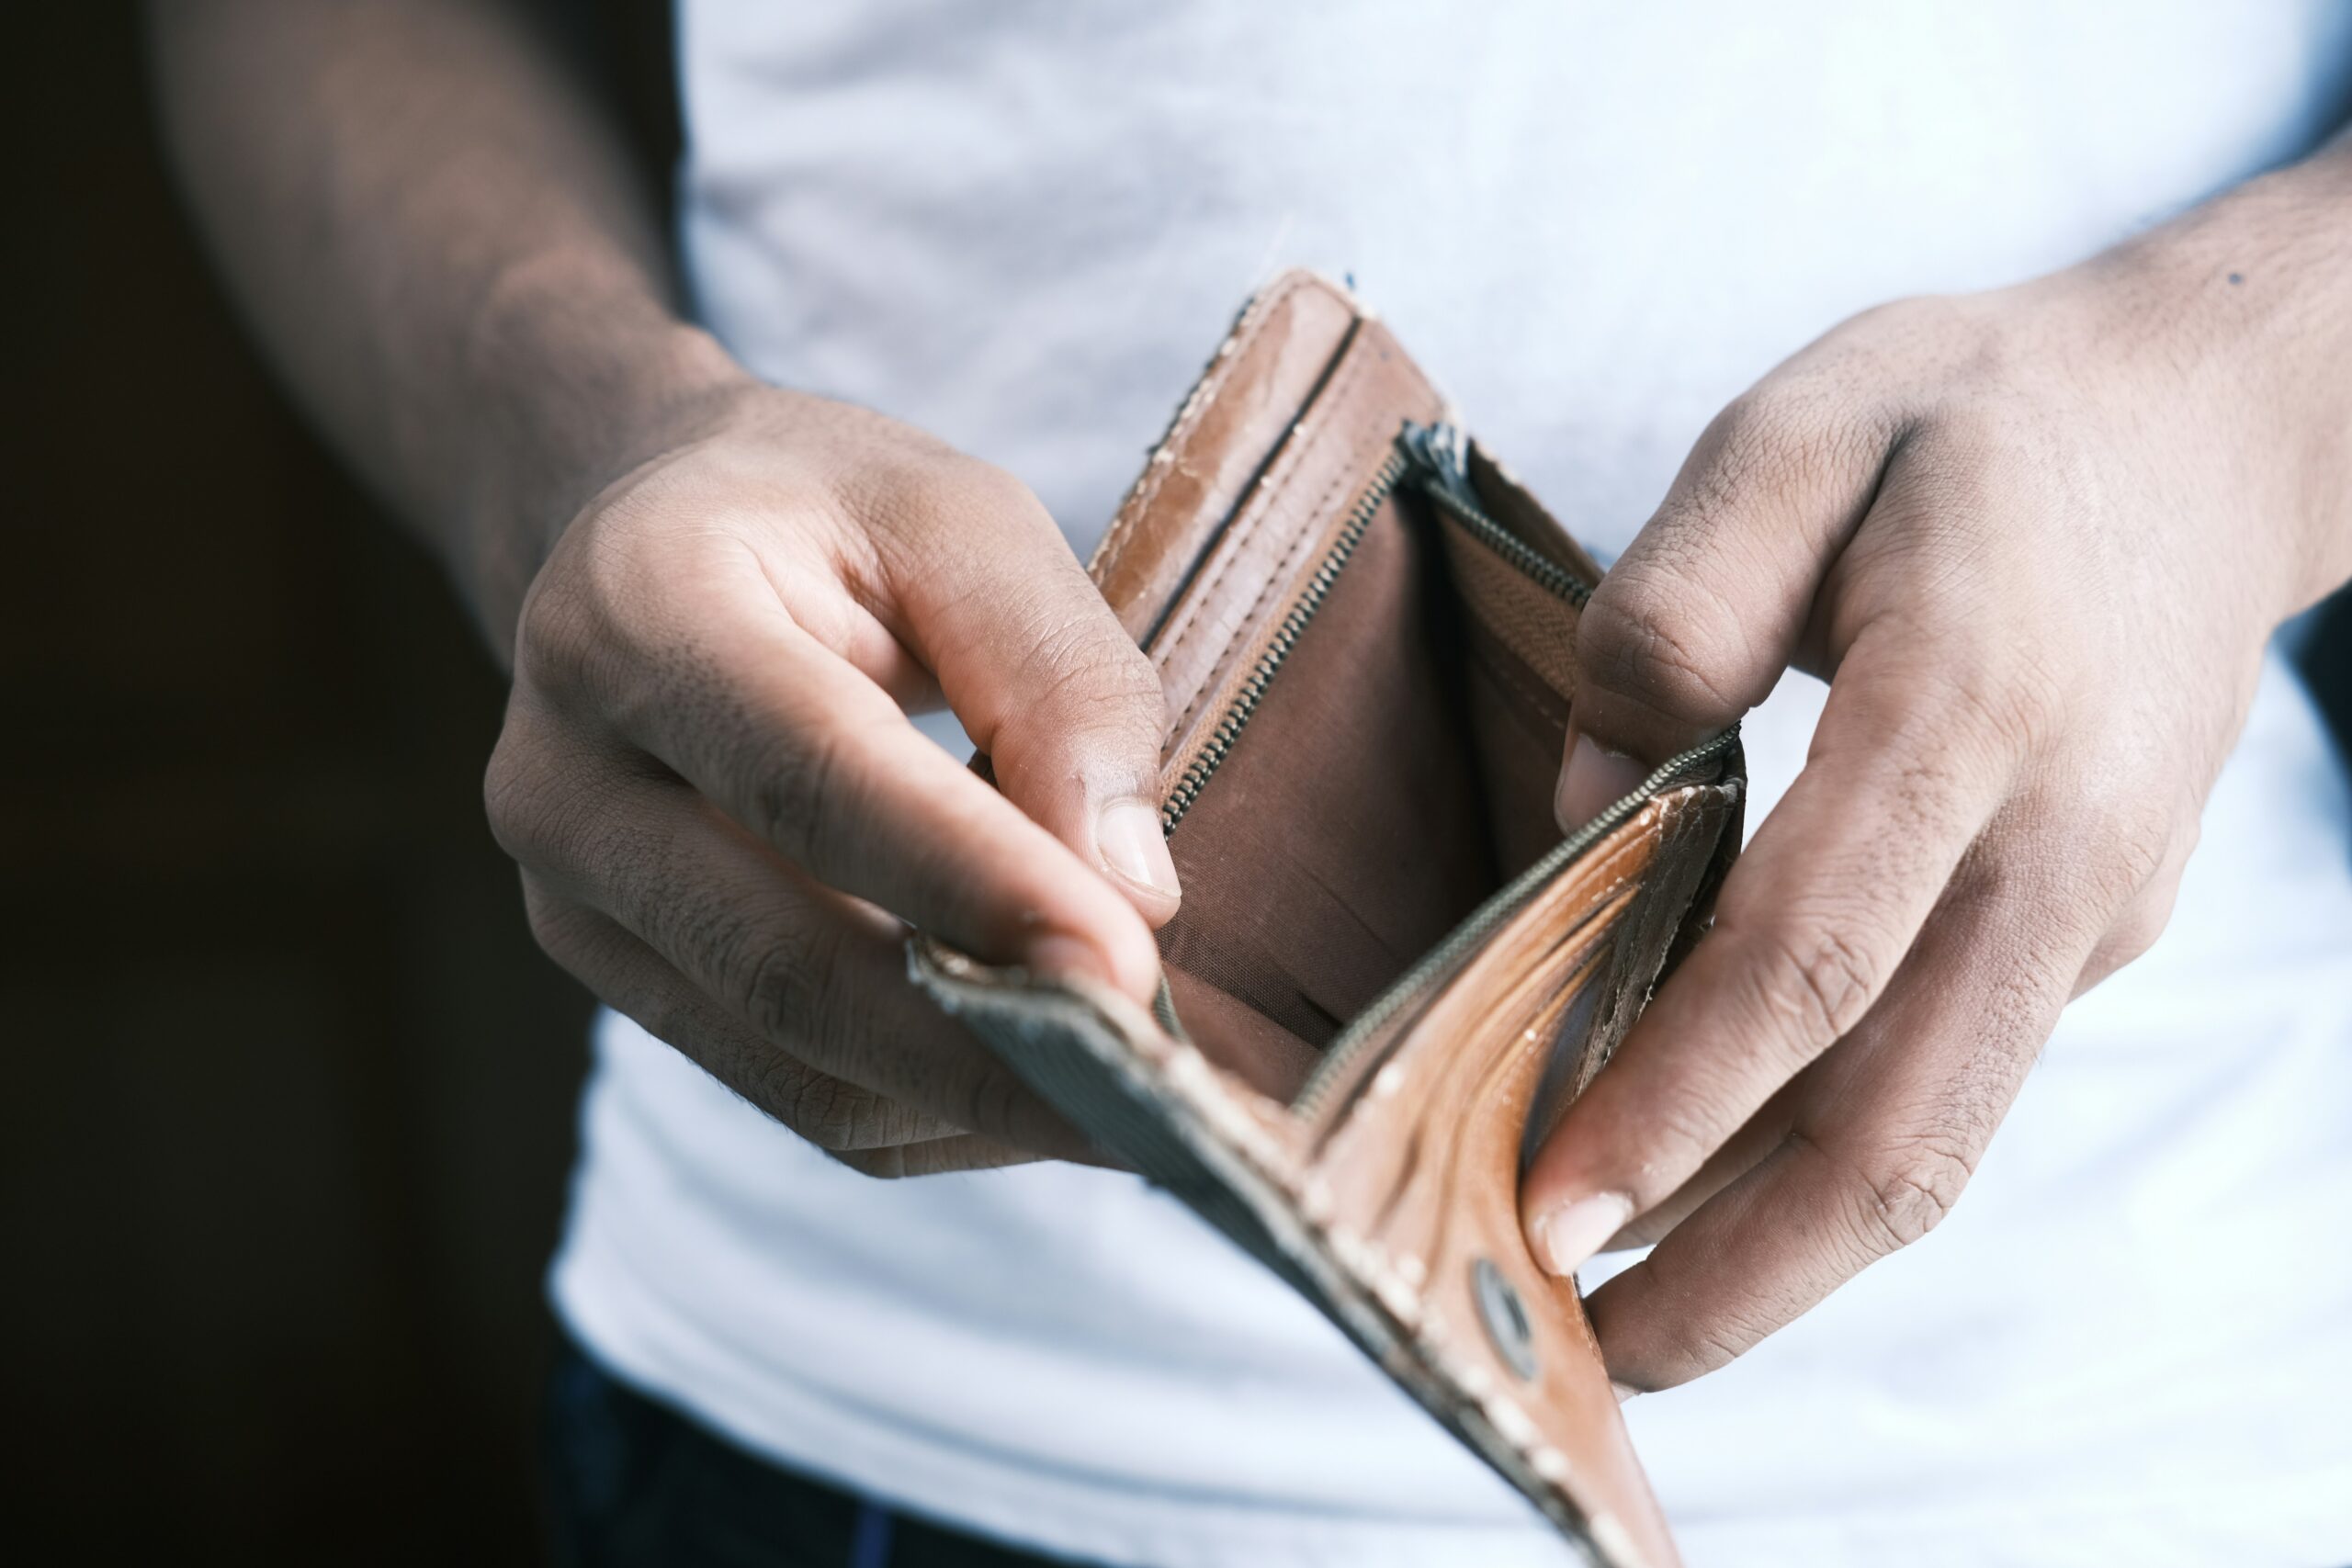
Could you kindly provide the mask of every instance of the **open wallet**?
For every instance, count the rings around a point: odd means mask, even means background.
[[[1684,752],[1565,840],[1552,807],[1576,682],[1577,620],[1600,569],[1456,420],[1386,327],[1335,284],[1295,271],[1253,299],[1216,353],[1121,507],[1090,569],[1106,598],[1160,672],[1169,707],[1161,818],[1184,890],[1181,910],[1159,934],[1166,983],[1151,1009],[1105,988],[983,964],[920,934],[909,947],[914,979],[1104,1151],[1173,1193],[1314,1303],[1393,1379],[1542,1510],[1589,1563],[1672,1565],[1676,1552],[1628,1438],[1574,1284],[1547,1275],[1523,1240],[1517,1197],[1523,1164],[1622,1038],[1663,975],[1697,938],[1739,841],[1744,773],[1736,733]]]

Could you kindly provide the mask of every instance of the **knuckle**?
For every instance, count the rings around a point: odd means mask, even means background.
[[[1766,1016],[1782,1021],[1806,1059],[1854,1028],[1876,996],[1882,980],[1881,964],[1866,944],[1849,935],[1842,921],[1832,919],[1798,924],[1770,923],[1747,935],[1754,951],[1748,969],[1758,1002]]]
[[[1941,657],[1939,677],[1935,685],[1943,722],[1963,722],[2004,755],[2018,757],[2041,750],[2064,730],[2068,705],[2063,688],[2037,661],[1992,645],[1983,637],[1969,636],[1944,642],[1950,651]]]
[[[2170,815],[2154,804],[2127,802],[2103,814],[2103,821],[2093,836],[2090,877],[2109,909],[2124,906],[2160,882],[2173,861],[2174,827]]]
[[[639,796],[612,758],[580,746],[544,717],[527,717],[512,709],[485,769],[482,783],[483,817],[495,842],[509,858],[564,884],[582,879],[604,886],[634,846],[628,828]]]
[[[494,840],[510,859],[524,861],[536,850],[542,806],[538,773],[526,744],[517,734],[516,722],[511,716],[491,756],[483,779],[483,802],[486,818]]]
[[[732,1001],[763,1039],[782,1045],[822,1036],[831,1013],[831,993],[838,938],[812,921],[763,928],[736,939],[737,953],[722,967],[736,977]]]
[[[1701,448],[1708,458],[1700,471],[1702,498],[1707,502],[1728,503],[1759,473],[1800,460],[1823,413],[1819,400],[1801,390],[1796,383],[1785,378],[1770,378],[1737,396],[1721,411],[1702,438]]]
[[[1062,729],[1071,732],[1148,736],[1155,761],[1167,706],[1159,675],[1147,658],[1111,624],[1091,618],[1057,627],[1040,641],[1035,655],[1040,676],[1031,705],[1033,712],[1053,715]]]
[[[2099,945],[2097,966],[2106,973],[2141,958],[2153,947],[2169,921],[2170,898],[2158,905],[2139,907],[2119,922]]]
[[[600,518],[587,518],[568,534],[526,594],[517,623],[514,658],[518,676],[526,675],[555,691],[567,692],[593,685],[596,671],[617,650],[639,649],[645,642],[649,585],[664,578],[639,560],[627,532]]]
[[[1587,606],[1578,633],[1579,661],[1585,679],[1611,691],[1635,697],[1671,718],[1698,725],[1718,722],[1745,706],[1713,675],[1736,650],[1723,647],[1721,634],[1711,628],[1729,624],[1704,612],[1712,598],[1670,564],[1626,561],[1606,575]]]
[[[1963,1148],[1943,1139],[1923,1136],[1902,1141],[1876,1157],[1856,1190],[1855,1218],[1863,1230],[1863,1241],[1872,1253],[1896,1250],[1917,1242],[1935,1228],[1954,1208],[1973,1172],[1973,1162]]]
[[[2115,863],[2122,868],[2095,896],[2098,906],[2093,917],[2109,919],[2086,968],[2099,978],[2143,956],[2166,930],[2177,900],[2183,868],[2190,845],[2178,844],[2158,856],[2126,856]]]
[[[1758,486],[1777,487],[1797,476],[1855,472],[1875,467],[1892,445],[1901,424],[1887,407],[1870,358],[1849,356],[1826,365],[1788,368],[1764,379],[1728,404],[1701,438],[1690,497],[1695,510],[1711,516],[1736,510]]]
[[[745,1087],[754,1103],[810,1144],[831,1152],[870,1146],[873,1140],[864,1136],[871,1097],[786,1055],[763,1052]]]

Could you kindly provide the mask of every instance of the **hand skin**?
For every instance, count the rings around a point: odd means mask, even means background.
[[[1044,508],[1012,478],[881,415],[760,384],[678,317],[661,243],[611,135],[518,7],[435,0],[157,0],[148,17],[167,141],[230,286],[308,411],[447,562],[514,680],[485,793],[492,829],[517,863],[539,942],[591,988],[790,1128],[863,1171],[891,1176],[1001,1163],[1033,1152],[1090,1158],[1086,1145],[959,1026],[910,991],[902,952],[903,919],[984,957],[1092,979],[1148,1001],[1159,976],[1150,927],[1173,914],[1180,890],[1157,822],[1159,755],[1166,717],[1157,676],[1095,591]],[[916,732],[902,709],[944,699],[993,761],[1001,795]]]
[[[2079,267],[1996,293],[1894,303],[1849,321],[1770,374],[1706,429],[1661,507],[1593,595],[1578,632],[1582,680],[1559,794],[1564,825],[1584,821],[1662,759],[1738,719],[1792,664],[1831,682],[1805,767],[1725,882],[1715,924],[1539,1153],[1521,1193],[1531,1245],[1563,1275],[1605,1247],[1657,1246],[1588,1301],[1612,1380],[1634,1392],[1677,1385],[1736,1357],[1872,1261],[1924,1235],[1955,1202],[2066,1002],[2144,951],[2165,926],[2209,789],[2243,725],[2270,633],[2352,574],[2352,150],[2343,142]]]

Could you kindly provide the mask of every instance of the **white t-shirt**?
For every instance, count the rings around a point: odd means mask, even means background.
[[[684,248],[699,311],[740,356],[769,378],[879,407],[1019,473],[1086,548],[1243,295],[1292,262],[1350,275],[1493,445],[1586,540],[1621,549],[1714,410],[1788,353],[1854,310],[1896,296],[2003,284],[2070,263],[2309,145],[2352,84],[2352,12],[2319,4],[1590,6],[858,4],[684,0]],[[2071,1009],[1954,1216],[1722,1373],[1627,1407],[1635,1436],[1691,1564],[2292,1564],[2352,1558],[2352,797],[2303,694],[2275,662],[2211,800],[2170,931],[2145,958]],[[1057,1166],[880,1185],[829,1163],[623,1020],[602,1022],[570,1226],[551,1282],[563,1319],[611,1368],[757,1450],[881,1497],[1036,1546],[1128,1564],[1560,1563],[1565,1553],[1522,1506],[1273,1279],[1135,1178]],[[1747,728],[1761,805],[1800,762],[1820,688],[1793,678]]]

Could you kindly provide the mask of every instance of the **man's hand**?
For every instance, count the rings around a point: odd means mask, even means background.
[[[1149,927],[1173,915],[1179,888],[1159,822],[1158,767],[1166,718],[1159,682],[1034,497],[1008,475],[872,412],[748,383],[697,416],[693,433],[606,487],[565,531],[524,602],[507,722],[489,772],[488,806],[499,840],[521,863],[531,919],[542,946],[601,996],[800,1134],[870,1172],[905,1174],[1000,1162],[1025,1150],[1083,1156],[1085,1146],[963,1029],[912,993],[906,978],[901,917],[984,957],[1090,976],[1148,1001],[1159,975]],[[902,712],[944,697],[994,764],[1001,795],[913,728]]]
[[[2339,150],[2079,269],[1994,295],[1896,303],[1840,326],[1736,400],[1705,432],[1661,508],[1593,596],[1579,632],[1583,674],[1559,798],[1564,824],[1584,821],[1664,757],[1739,718],[1792,663],[1832,682],[1806,766],[1723,888],[1717,922],[1544,1146],[1525,1181],[1523,1207],[1537,1255],[1564,1275],[1605,1247],[1664,1239],[1589,1303],[1611,1374],[1624,1389],[1657,1390],[1722,1366],[1873,1260],[1925,1235],[1954,1203],[2065,1002],[2146,949],[2166,920],[2205,796],[2242,724],[2269,633],[2352,570],[2346,413],[2352,296],[2352,162]]]
[[[308,410],[448,565],[516,679],[487,788],[493,827],[518,861],[541,942],[593,988],[792,1128],[865,1169],[895,1175],[1001,1161],[1023,1150],[1083,1156],[1085,1146],[959,1027],[909,990],[899,942],[903,917],[983,957],[1089,976],[1148,999],[1158,969],[1150,931],[1178,897],[1156,810],[1163,708],[1158,682],[1035,499],[1006,475],[881,416],[759,385],[678,315],[659,230],[605,118],[528,8],[511,0],[153,0],[149,13],[160,104],[189,198],[232,287]],[[1001,796],[912,729],[900,707],[944,697],[994,760]]]

